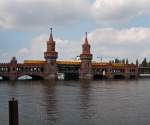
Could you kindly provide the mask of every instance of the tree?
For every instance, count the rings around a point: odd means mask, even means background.
[[[125,64],[125,59],[122,59],[122,64]]]
[[[119,59],[116,58],[115,61],[115,63],[119,63],[120,62]]]
[[[128,61],[128,57],[126,60],[126,64],[130,63]]]
[[[150,67],[150,61],[148,64],[148,67]]]
[[[136,66],[138,66],[139,65],[138,58],[136,61]]]
[[[147,61],[147,59],[145,57],[143,61],[142,60],[142,65],[143,67],[147,67],[148,66]]]

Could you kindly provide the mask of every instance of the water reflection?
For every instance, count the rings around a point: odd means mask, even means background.
[[[71,125],[69,124],[78,125],[132,125],[150,125],[150,118],[149,120],[150,112],[149,108],[150,102],[149,98],[150,92],[150,85],[149,80],[140,80],[138,81],[77,81],[56,81],[58,82],[50,81],[30,81],[4,82],[0,82],[0,125],[8,125],[8,100],[14,95],[19,101],[19,113],[20,125]]]
[[[51,125],[55,125],[59,122],[59,118],[60,114],[58,110],[57,103],[58,99],[57,101],[56,86],[57,85],[55,81],[50,81],[52,82],[46,81],[44,83],[43,81],[44,93],[44,99],[43,97],[44,104],[42,106],[44,107],[47,114],[46,116],[47,118],[46,117],[47,121],[46,119],[47,123],[45,123]]]
[[[88,114],[90,113],[88,113],[90,98],[90,81],[82,81],[80,87],[80,103],[81,117],[84,119],[88,119],[89,118]]]
[[[95,111],[94,107],[95,107],[93,103],[92,105],[92,93],[91,88],[92,90],[91,85],[91,81],[87,80],[83,80],[85,81],[80,81],[80,104],[81,124],[88,125],[92,125],[90,124],[94,125],[95,124],[93,118],[94,120],[95,115]]]
[[[81,82],[80,87],[80,107],[82,114],[83,119],[88,119],[88,115],[86,115],[90,113],[86,113],[89,111],[87,109],[89,108],[90,96],[90,81],[81,81],[80,84]]]

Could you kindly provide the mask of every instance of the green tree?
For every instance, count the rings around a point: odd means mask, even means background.
[[[130,63],[128,61],[128,57],[126,60],[126,64]]]
[[[148,67],[150,67],[150,61],[148,64]]]
[[[122,64],[125,64],[125,59],[122,59]]]
[[[119,59],[116,58],[115,61],[115,63],[120,63]]]
[[[138,58],[136,61],[136,65],[138,66],[139,65]]]
[[[143,61],[142,60],[142,65],[143,67],[147,67],[148,66],[147,61],[147,59],[145,57]]]

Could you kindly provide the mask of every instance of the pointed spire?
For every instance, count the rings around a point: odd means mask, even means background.
[[[52,28],[50,28],[50,34],[49,41],[53,41]]]
[[[138,58],[136,61],[136,64],[138,67],[139,63]]]
[[[128,59],[127,57],[126,62],[126,64],[129,64]]]
[[[86,31],[85,43],[86,44],[88,44],[87,33]]]

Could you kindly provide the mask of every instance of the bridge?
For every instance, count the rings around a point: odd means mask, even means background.
[[[11,61],[8,63],[1,63],[0,66],[0,75],[3,79],[4,80],[11,80],[18,79],[23,76],[29,76],[33,78],[31,79],[45,79],[45,75],[48,75],[45,73],[47,62],[43,60],[44,61],[38,60],[26,60],[22,63],[17,63],[17,61],[15,57],[13,57]],[[121,78],[128,79],[137,78],[137,66],[133,64],[124,64],[108,63],[96,62],[92,62],[92,69],[93,79],[114,79]],[[58,61],[56,62],[57,66],[57,77],[58,79],[60,74],[61,75],[64,77],[62,79],[70,80],[71,79],[79,79],[80,71],[81,61]]]
[[[105,62],[107,63],[97,62],[92,60],[93,56],[90,51],[90,45],[87,38],[87,32],[86,35],[85,40],[83,44],[82,45],[82,51],[80,55],[80,60],[76,61],[57,61],[58,54],[59,53],[55,51],[55,41],[53,40],[52,29],[51,30],[49,39],[47,42],[47,49],[44,53],[44,56],[45,60],[26,60],[22,63],[18,63],[16,58],[14,56],[9,63],[0,63],[0,75],[3,80],[16,80],[23,76],[31,76],[33,80],[34,79],[42,79],[49,80],[53,79],[54,80],[59,78],[59,75],[61,75],[63,79],[105,79],[124,78],[124,79],[137,78],[138,76],[138,66],[135,64],[130,64],[126,63],[126,64],[117,63]]]
[[[150,67],[139,66],[138,70],[139,76],[140,77],[150,77]]]
[[[11,61],[9,62],[11,63],[1,63],[0,66],[0,76],[5,80],[13,80],[17,79],[22,76],[26,76],[24,75],[30,76],[34,79],[41,79],[43,78],[45,74],[44,73],[44,64],[42,63],[17,63],[17,61],[15,57],[13,57]]]

